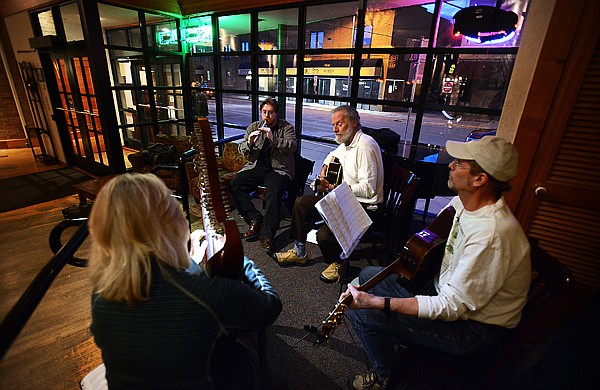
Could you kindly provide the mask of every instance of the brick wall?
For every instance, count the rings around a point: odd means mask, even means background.
[[[17,109],[5,67],[3,61],[0,61],[0,143],[7,146],[6,140],[25,139],[20,118]],[[12,77],[17,89],[21,91],[21,107],[23,107],[24,114],[30,117],[29,110],[19,71],[4,20],[0,17],[0,37],[3,49],[10,67]],[[17,142],[17,146],[25,146],[24,141],[21,145]]]

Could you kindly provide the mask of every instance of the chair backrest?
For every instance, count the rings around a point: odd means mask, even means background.
[[[309,175],[312,173],[315,162],[306,158],[305,158],[298,154],[295,154],[295,176],[292,182],[292,187],[288,196],[284,201],[284,202],[290,211],[293,206],[295,199],[300,196],[304,195],[304,192]]]
[[[394,164],[391,168],[387,182],[384,185],[384,207],[386,216],[390,217],[393,225],[402,224],[402,218],[408,217],[416,199],[414,196],[420,180],[418,176],[397,164]]]
[[[522,312],[522,317],[519,326],[512,332],[516,342],[521,343],[528,343],[548,336],[547,332],[556,331],[549,324],[555,317],[556,302],[563,297],[572,285],[572,275],[568,269],[542,248],[534,238],[529,238],[531,249],[532,278],[528,294],[528,301]]]
[[[393,252],[397,249],[395,245],[391,245],[391,241],[403,246],[409,234],[408,228],[416,200],[416,190],[420,181],[419,177],[410,171],[395,163],[390,169],[389,176],[384,185],[384,210],[385,216],[388,220],[392,230],[393,234],[390,234],[387,246],[387,255],[393,255]]]
[[[493,383],[506,364],[516,359],[527,351],[534,348],[556,332],[561,319],[557,315],[561,308],[560,301],[565,298],[573,283],[572,274],[567,268],[538,245],[537,239],[529,238],[531,249],[532,278],[528,294],[528,301],[522,312],[522,317],[518,326],[512,330],[500,345],[486,378],[488,383]]]

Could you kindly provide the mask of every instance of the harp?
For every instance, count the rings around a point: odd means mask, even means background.
[[[239,279],[243,268],[244,256],[242,243],[237,224],[226,212],[225,203],[227,189],[219,177],[219,169],[212,137],[212,132],[207,118],[199,118],[195,124],[192,139],[194,148],[197,152],[194,161],[194,169],[199,175],[198,183],[201,202],[201,208],[202,220],[208,245],[204,261],[204,268],[210,277],[218,276]]]

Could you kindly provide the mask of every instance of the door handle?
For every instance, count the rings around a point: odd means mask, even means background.
[[[535,195],[538,197],[544,197],[548,195],[548,191],[546,187],[542,186],[536,186],[534,190]]]

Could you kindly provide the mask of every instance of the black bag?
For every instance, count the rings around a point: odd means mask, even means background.
[[[173,164],[177,162],[178,156],[176,149],[173,145],[165,145],[161,143],[157,143],[139,152],[146,155],[148,164],[154,165],[169,164]]]
[[[388,128],[372,129],[374,128],[363,127],[362,132],[373,137],[383,151],[396,155],[399,149],[400,135]]]

